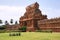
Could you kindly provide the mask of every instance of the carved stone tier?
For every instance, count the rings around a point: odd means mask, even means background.
[[[26,26],[27,27],[27,31],[34,31],[40,28],[38,28],[38,23],[36,23],[40,20],[47,19],[47,15],[42,15],[41,10],[39,10],[39,5],[36,1],[36,3],[30,5],[26,7],[26,11],[24,15],[20,18],[20,26],[23,27],[21,26]]]

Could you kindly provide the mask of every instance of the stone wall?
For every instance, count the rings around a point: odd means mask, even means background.
[[[60,32],[60,18],[54,18],[52,19],[47,19],[38,21],[38,25],[41,30],[51,30],[55,32]]]
[[[19,24],[14,24],[16,25],[5,25],[7,26],[6,29],[7,30],[17,30],[21,27],[20,26]]]

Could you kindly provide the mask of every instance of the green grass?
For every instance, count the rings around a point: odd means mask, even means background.
[[[48,33],[36,32],[25,32],[20,34],[22,35],[20,36],[9,36],[9,33],[0,33],[0,40],[60,40],[60,33]]]

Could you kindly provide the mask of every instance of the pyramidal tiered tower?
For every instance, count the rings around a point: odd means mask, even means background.
[[[30,5],[26,7],[26,11],[24,15],[21,17],[19,23],[20,21],[20,27],[26,26],[27,27],[27,31],[34,31],[40,28],[38,26],[38,21],[40,20],[47,19],[47,15],[42,15],[41,10],[39,10],[39,5],[36,1],[35,3]]]

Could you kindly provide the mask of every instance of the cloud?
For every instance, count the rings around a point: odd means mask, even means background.
[[[25,10],[25,8],[20,6],[4,6],[0,5],[0,19],[5,20],[9,20],[9,22],[11,18],[15,20],[13,21],[19,20],[20,16],[22,16],[24,14]]]
[[[46,14],[48,18],[53,18],[60,17],[60,9],[48,8],[41,8],[43,14]]]
[[[9,22],[11,18],[14,19],[15,22],[16,20],[19,21],[19,19],[25,12],[25,7],[21,6],[8,6],[0,5],[0,19],[4,20],[2,21],[8,20]],[[49,18],[60,17],[60,9],[47,8],[42,8],[40,7],[41,10],[44,15],[45,13],[48,17]]]

